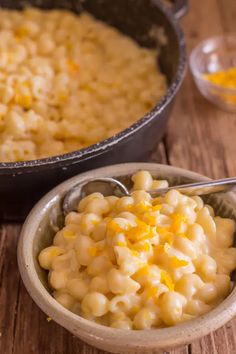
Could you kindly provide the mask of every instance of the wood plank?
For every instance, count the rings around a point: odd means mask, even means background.
[[[17,308],[19,292],[19,275],[17,270],[16,253],[17,240],[20,229],[18,225],[13,226],[9,225],[5,225],[1,227],[0,234],[0,310],[0,353],[12,353],[14,342],[16,326]]]
[[[236,162],[234,158],[236,151],[236,142],[235,138],[236,124],[235,115],[221,111],[203,98],[197,90],[189,71],[179,96],[177,100],[170,124],[167,136],[167,148],[169,160],[171,164],[196,171],[214,178],[227,176],[236,174]],[[212,0],[204,1],[204,5],[200,2],[192,0],[190,3],[190,12],[183,21],[183,25],[187,40],[188,49],[189,51],[203,39],[208,37],[222,34],[226,31],[236,31],[235,14],[235,10],[236,4],[235,0],[227,0],[227,5],[224,0]],[[217,331],[191,344],[188,351],[193,354],[232,354],[236,352],[236,320],[233,320],[225,326]]]
[[[231,161],[236,152],[236,146],[234,134],[236,127],[236,121],[233,114],[223,112],[207,101],[202,97],[196,88],[189,71],[176,103],[170,123],[167,138],[167,147],[171,164],[176,165],[194,170],[212,177],[222,177],[228,174],[235,175],[236,171],[236,164]],[[217,0],[211,0],[205,1],[203,7],[201,2],[195,2],[194,0],[190,2],[190,9],[189,13],[183,21],[183,25],[186,36],[189,51],[203,39],[207,37],[223,33],[222,22],[219,9],[217,12]],[[236,30],[236,23],[234,27]]]
[[[195,354],[221,354],[216,351],[214,340],[212,337],[212,335],[209,335],[199,340],[192,343],[190,347],[191,349],[190,353]],[[231,353],[223,352],[226,354],[230,354]]]
[[[227,2],[224,0],[216,0],[218,1],[218,5],[220,9],[220,13],[222,21],[222,28],[223,28],[225,33],[235,33],[235,29],[236,25],[235,26],[236,10],[236,1],[234,0],[227,0]]]
[[[225,332],[226,340],[227,345],[228,353],[236,353],[236,330],[235,332],[236,326],[236,319],[233,319],[233,320],[229,322],[224,326],[222,330]]]
[[[236,31],[236,24],[235,20],[236,16],[236,1],[234,0],[227,0],[227,4],[225,0],[217,0],[220,11],[222,27],[224,32],[224,34],[235,33]],[[234,158],[236,150],[234,140],[232,136],[228,136],[228,150],[226,156],[227,165],[228,169],[230,175],[235,175],[235,166],[234,168],[235,163],[233,163]],[[224,125],[224,130],[228,132],[229,130],[228,123]],[[234,118],[234,122],[236,118],[231,116],[230,114],[230,118]]]
[[[226,326],[225,326],[212,333],[212,335],[214,342],[215,348],[217,352],[217,353],[221,353],[225,352],[227,353],[231,353],[235,352],[235,344],[232,346],[230,342],[231,333],[228,330]]]
[[[165,143],[164,140],[158,145],[158,146],[156,150],[154,151],[153,152],[150,158],[150,162],[157,163],[167,164],[168,163],[167,159]]]
[[[236,344],[234,332],[233,328],[236,324],[236,320],[232,320],[228,324],[207,336],[195,342],[191,346],[193,354],[222,354],[220,353],[228,354],[232,354],[236,352]]]
[[[166,352],[162,353],[165,354],[189,354],[189,350],[187,345],[179,348],[177,348],[176,349]]]

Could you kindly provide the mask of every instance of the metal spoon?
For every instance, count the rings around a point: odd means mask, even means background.
[[[106,196],[110,195],[125,196],[130,196],[131,194],[125,185],[119,181],[114,178],[109,177],[99,178],[87,180],[76,185],[66,193],[62,203],[62,209],[65,216],[71,211],[76,210],[76,205],[77,207],[79,201],[87,195],[95,192],[99,192]],[[208,182],[200,182],[169,187],[167,188],[163,188],[147,191],[152,197],[156,197],[161,196],[165,194],[170,190],[174,189],[188,196],[203,195],[221,192],[227,192],[236,189],[236,178],[228,178],[210,181]]]

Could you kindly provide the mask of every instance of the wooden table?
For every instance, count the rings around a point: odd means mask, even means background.
[[[236,114],[230,114],[219,110],[202,98],[195,87],[189,72],[177,100],[167,134],[152,157],[152,161],[166,163],[185,168],[216,178],[236,175]],[[17,241],[20,230],[20,225],[2,225],[0,231],[0,354],[102,354],[103,352],[90,347],[74,337],[54,322],[47,322],[47,316],[41,312],[28,295],[21,281],[17,267],[16,256]],[[186,35],[188,50],[190,50],[203,38],[228,32],[236,31],[236,0],[191,0],[189,14],[181,21]],[[231,354],[236,353],[236,318],[217,331],[198,341],[182,348],[170,352],[173,354],[217,354]]]

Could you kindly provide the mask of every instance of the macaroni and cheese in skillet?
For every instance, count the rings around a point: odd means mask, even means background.
[[[21,12],[0,8],[0,161],[8,162],[29,160],[62,154],[83,148],[109,137],[126,128],[142,117],[158,103],[165,93],[167,88],[166,80],[157,67],[157,51],[143,47],[111,26],[97,20],[87,13],[79,15],[63,10],[43,10],[32,8],[27,8]]]

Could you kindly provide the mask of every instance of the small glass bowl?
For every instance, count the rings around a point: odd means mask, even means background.
[[[219,85],[213,83],[206,78],[204,78],[204,74],[209,74],[223,70],[226,70],[236,66],[236,35],[227,35],[225,36],[214,37],[203,41],[193,50],[190,56],[190,66],[196,84],[203,96],[221,108],[228,111],[236,112],[236,88],[225,88]]]

